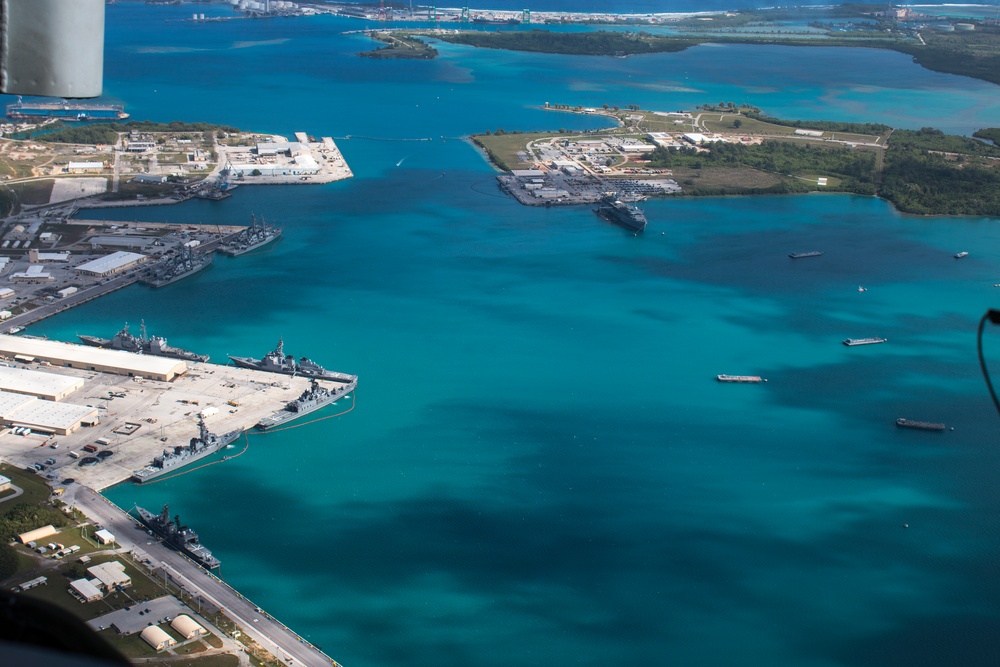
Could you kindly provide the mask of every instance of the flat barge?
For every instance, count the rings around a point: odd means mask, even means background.
[[[823,253],[819,251],[808,251],[806,252],[794,252],[789,254],[789,258],[796,259],[814,257],[821,256]]]
[[[878,344],[887,342],[887,338],[875,337],[868,337],[864,338],[849,338],[844,340],[843,344],[847,346],[854,346]]]
[[[716,376],[717,381],[725,383],[760,383],[768,381],[760,376],[752,375],[736,375],[720,374]]]
[[[946,425],[943,423],[938,423],[922,421],[912,420],[904,418],[898,418],[895,422],[898,427],[932,431],[942,431],[946,429]]]

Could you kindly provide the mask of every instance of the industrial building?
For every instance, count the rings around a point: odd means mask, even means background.
[[[132,182],[141,183],[152,183],[159,184],[166,183],[169,178],[165,175],[161,175],[144,173],[139,173],[132,177]]]
[[[85,385],[85,378],[36,371],[17,367],[0,366],[0,395],[7,392],[32,396],[51,401],[59,401]]]
[[[85,274],[100,277],[104,277],[125,271],[146,260],[147,256],[136,253],[124,251],[119,251],[80,265],[75,270]]]
[[[140,636],[145,641],[156,651],[161,651],[175,645],[176,641],[171,637],[162,629],[158,626],[152,625],[143,629]]]
[[[86,579],[80,579],[70,582],[70,592],[84,602],[91,602],[99,600],[103,598],[103,594],[97,585]]]
[[[106,592],[112,591],[119,586],[125,588],[130,587],[132,582],[130,577],[125,571],[124,565],[118,561],[111,561],[87,568],[87,572],[94,578],[100,581],[100,588]]]
[[[51,274],[45,271],[45,267],[40,264],[29,265],[26,271],[11,273],[9,279],[13,282],[38,283],[51,281],[53,278]]]
[[[98,174],[102,172],[104,168],[104,164],[101,162],[69,162],[67,166],[68,173],[75,174]]]
[[[98,408],[64,403],[59,403],[29,398],[30,402],[9,413],[2,416],[2,420],[6,425],[25,427],[40,433],[51,433],[61,435],[67,435],[81,427],[85,422],[90,424],[99,423],[99,413]]]
[[[138,354],[123,351],[102,349],[42,339],[20,337],[0,334],[0,356],[11,358],[34,359],[48,362],[53,365],[165,381],[170,381],[187,371],[186,363],[182,360]]]
[[[46,525],[46,526],[26,532],[18,536],[18,541],[23,544],[27,544],[30,542],[36,542],[49,536],[57,534],[58,531],[51,525]]]
[[[208,633],[205,628],[186,614],[182,614],[175,617],[171,623],[171,627],[186,639],[191,639],[202,636]]]
[[[99,411],[95,407],[56,402],[49,400],[41,400],[28,394],[0,391],[0,424],[5,426],[26,427],[38,432],[66,435],[85,425],[99,424]]]

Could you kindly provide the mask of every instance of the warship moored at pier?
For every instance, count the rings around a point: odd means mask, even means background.
[[[593,210],[601,218],[635,232],[643,231],[648,223],[643,210],[633,204],[624,202],[611,194],[602,199],[601,204]]]
[[[186,278],[207,268],[212,264],[213,258],[212,253],[197,253],[188,248],[184,248],[175,256],[161,261],[148,269],[145,274],[141,277],[141,281],[155,288],[159,288]]]
[[[245,357],[230,356],[229,358],[236,366],[249,369],[323,380],[333,380],[338,382],[351,383],[357,381],[357,375],[329,371],[306,357],[296,360],[293,355],[285,355],[283,347],[283,339],[279,339],[278,347],[260,359]]]
[[[287,422],[306,415],[349,395],[356,388],[357,382],[356,378],[352,382],[331,388],[320,385],[318,381],[313,379],[309,387],[296,399],[286,404],[283,410],[262,419],[256,425],[256,429],[263,431],[280,425]]]
[[[188,527],[181,525],[179,516],[175,516],[173,521],[169,518],[169,505],[164,505],[160,515],[155,515],[136,504],[135,508],[139,521],[151,531],[162,538],[166,544],[186,554],[201,566],[209,570],[217,569],[222,564],[208,549],[201,544],[197,533]]]
[[[168,345],[165,338],[156,336],[148,336],[143,321],[140,336],[135,336],[130,332],[128,324],[110,339],[78,334],[78,338],[85,344],[90,346],[108,349],[120,350],[143,354],[173,358],[196,362],[205,362],[209,361],[209,355],[204,355]]]
[[[191,439],[188,445],[175,447],[171,450],[164,450],[159,456],[155,457],[151,464],[141,469],[133,471],[132,480],[138,483],[146,482],[199,460],[233,443],[243,432],[242,428],[219,435],[209,432],[203,418],[199,418],[199,435]]]
[[[56,119],[66,121],[106,120],[122,120],[129,117],[122,105],[75,103],[65,101],[57,102],[42,102],[38,103],[24,102],[18,96],[18,102],[7,105],[5,111],[7,118],[17,121],[40,121],[48,119]]]
[[[283,229],[267,223],[262,217],[259,222],[256,217],[251,213],[251,225],[245,228],[228,242],[218,247],[218,251],[229,256],[238,256],[262,248],[276,241],[281,237]]]

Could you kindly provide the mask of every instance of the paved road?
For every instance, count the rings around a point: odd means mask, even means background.
[[[17,326],[25,326],[74,307],[95,298],[132,284],[138,280],[138,272],[130,272],[113,278],[102,284],[82,289],[71,295],[46,304],[22,314],[8,318],[3,324],[4,330]]]
[[[258,644],[290,665],[306,667],[328,667],[337,663],[317,649],[305,643],[299,636],[276,620],[261,612],[234,589],[181,554],[155,541],[147,546],[147,534],[137,529],[134,520],[117,507],[89,488],[74,485],[68,489],[63,499],[83,512],[89,518],[114,534],[119,545],[128,550],[135,549],[147,552],[155,568],[162,568],[161,572],[193,596],[201,595],[204,599],[226,611],[227,616],[233,619],[243,632],[253,638]]]

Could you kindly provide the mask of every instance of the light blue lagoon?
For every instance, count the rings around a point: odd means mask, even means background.
[[[228,201],[92,212],[94,218],[240,224],[253,212],[285,227],[285,237],[270,253],[216,261],[209,271],[160,291],[135,286],[33,326],[34,333],[70,341],[79,333],[107,334],[139,318],[173,344],[213,355],[261,355],[284,336],[287,351],[360,376],[356,410],[342,417],[252,439],[246,456],[150,487],[122,485],[107,492],[120,506],[172,504],[223,562],[223,578],[348,667],[551,665],[992,665],[998,662],[998,427],[976,360],[975,327],[981,313],[1000,302],[1000,227],[995,219],[909,218],[876,199],[834,195],[646,201],[649,228],[638,237],[600,221],[588,208],[525,208],[498,192],[491,167],[462,137],[477,131],[601,128],[603,119],[542,111],[542,103],[631,104],[668,111],[721,100],[749,101],[775,116],[881,122],[965,133],[1000,123],[998,86],[924,70],[890,51],[708,45],[677,54],[615,59],[516,54],[441,45],[441,58],[427,62],[372,61],[352,55],[372,45],[344,19],[245,21],[197,25],[173,21],[192,10],[123,4],[108,6],[107,93],[124,101],[135,119],[212,121],[260,131],[335,136],[357,178],[325,186],[241,187]],[[898,429],[896,417],[945,422],[955,430],[933,433]],[[767,384],[743,386],[716,383],[717,373],[762,375]],[[888,337],[886,345],[847,348],[843,338]],[[1000,356],[999,332],[987,331],[987,354]],[[816,249],[823,257],[795,261],[787,253]]]

